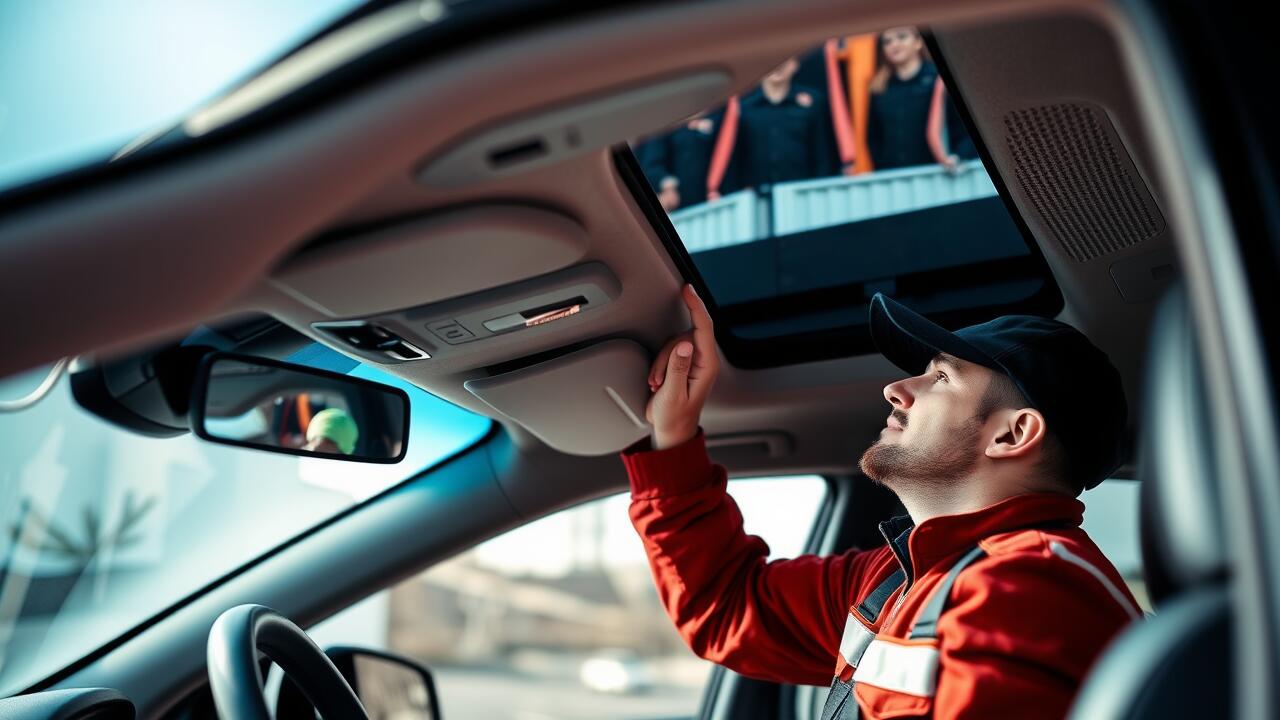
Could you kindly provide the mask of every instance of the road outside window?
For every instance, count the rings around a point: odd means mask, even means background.
[[[660,605],[641,544],[627,517],[628,494],[620,494],[566,510],[499,536],[353,607],[308,631],[320,645],[357,644],[382,648],[420,660],[434,671],[444,717],[476,719],[691,718],[696,715],[711,665],[691,654]],[[767,540],[773,559],[801,554],[828,486],[819,476],[732,480],[728,490],[741,507],[747,531]]]

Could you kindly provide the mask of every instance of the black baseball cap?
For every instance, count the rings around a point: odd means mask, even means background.
[[[1106,479],[1124,461],[1127,406],[1119,373],[1104,353],[1074,327],[1052,319],[1025,315],[1009,315],[951,332],[879,292],[871,300],[869,318],[872,337],[879,351],[896,366],[914,376],[923,373],[931,360],[941,352],[1003,373],[1015,383],[1032,406],[1043,414],[1048,427],[1063,443],[1074,479],[1088,489]]]

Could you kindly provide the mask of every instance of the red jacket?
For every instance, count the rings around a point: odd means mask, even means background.
[[[1083,506],[1078,500],[1055,494],[1019,495],[971,513],[930,518],[885,547],[824,557],[809,556],[766,562],[769,549],[761,538],[744,533],[741,513],[726,492],[726,470],[710,463],[702,435],[680,446],[658,452],[636,447],[623,454],[632,485],[631,520],[642,538],[663,604],[687,643],[698,655],[747,676],[783,683],[829,685],[834,677],[853,681],[864,718],[934,717],[938,718],[1061,717],[1066,713],[1083,677],[1102,649],[1125,624],[1142,615],[1117,571],[1080,528]],[[915,618],[953,565],[977,544],[987,553],[958,575],[937,625],[937,639],[908,639]],[[896,588],[873,623],[857,613],[859,603],[899,568],[907,573],[906,592]],[[844,655],[859,644],[866,648],[855,668]]]

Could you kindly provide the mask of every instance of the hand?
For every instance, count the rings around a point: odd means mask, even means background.
[[[650,371],[648,381],[653,394],[646,408],[646,419],[653,427],[653,448],[662,450],[682,443],[697,435],[701,410],[712,388],[719,366],[712,321],[704,304],[690,285],[685,285],[681,295],[689,311],[693,326],[691,330],[671,338],[657,354]]]
[[[674,186],[665,187],[659,192],[658,197],[660,204],[665,211],[671,212],[679,208],[680,204],[680,196],[678,191]]]
[[[941,164],[946,172],[951,175],[956,175],[959,171],[960,158],[956,155],[953,154],[948,156]]]

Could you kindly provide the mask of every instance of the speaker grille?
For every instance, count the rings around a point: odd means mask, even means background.
[[[1009,112],[1005,117],[1006,137],[1018,182],[1037,213],[1068,254],[1077,261],[1084,262],[1146,240],[1164,231],[1164,220],[1102,109],[1077,102],[1042,106]]]

